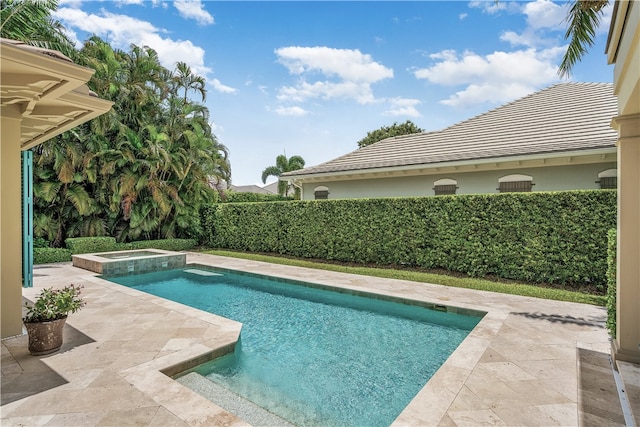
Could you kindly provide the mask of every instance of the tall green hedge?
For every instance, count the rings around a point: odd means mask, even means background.
[[[158,249],[172,251],[178,251],[189,250],[196,246],[198,242],[194,239],[164,239],[160,240],[156,240],[136,241],[126,244],[129,249]]]
[[[281,196],[277,194],[265,194],[245,192],[235,192],[231,191],[226,193],[224,203],[258,202],[285,201],[294,200],[290,197]]]
[[[115,238],[103,236],[104,237],[85,237],[69,238],[65,239],[65,247],[70,250],[72,254],[78,254],[114,251],[122,249],[121,245],[117,243]]]
[[[406,198],[362,199],[257,203],[234,203],[210,205],[202,209],[202,222],[205,234],[203,241],[213,247],[360,263],[391,264],[445,269],[475,276],[494,275],[500,277],[531,282],[559,283],[578,288],[585,284],[605,287],[607,230],[616,226],[616,191],[598,190],[593,191],[542,192]]]
[[[607,265],[608,265],[606,276],[607,282],[607,301],[606,305],[607,309],[607,317],[606,326],[612,338],[616,338],[616,319],[617,281],[616,277],[617,265],[617,233],[616,229],[611,229],[608,233]]]

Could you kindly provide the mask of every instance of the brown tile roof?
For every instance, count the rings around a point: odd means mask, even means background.
[[[434,165],[438,163],[498,158],[609,148],[615,147],[617,132],[609,126],[611,119],[617,115],[617,102],[613,92],[613,85],[609,83],[579,83],[571,82],[557,84],[441,130],[389,138],[319,165],[283,174],[290,177],[324,173],[334,173],[381,168]]]

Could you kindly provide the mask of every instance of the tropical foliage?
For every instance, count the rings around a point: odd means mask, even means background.
[[[408,119],[405,123],[398,124],[395,122],[390,126],[383,126],[376,130],[367,133],[367,136],[357,142],[359,149],[390,137],[411,134],[423,132],[424,131]]]
[[[216,197],[209,181],[230,180],[230,169],[227,150],[212,133],[208,109],[188,96],[193,90],[204,100],[206,93],[204,78],[194,74],[186,64],[179,62],[173,72],[160,65],[157,53],[150,48],[133,45],[128,52],[113,49],[109,44],[97,37],[93,37],[84,44],[78,55],[83,64],[97,70],[89,84],[99,97],[115,102],[112,111],[37,147],[34,151],[34,216],[35,234],[53,242],[53,246],[60,246],[67,237],[109,235],[121,242],[144,239],[185,238],[197,236],[200,229],[198,212],[201,204],[210,202]]]
[[[0,0],[0,37],[22,41],[31,45],[59,51],[72,59],[76,58],[77,52],[72,42],[66,35],[60,22],[52,18],[50,12],[56,9],[58,4],[58,0]]]
[[[262,182],[266,183],[267,177],[272,176],[279,177],[281,174],[301,169],[305,167],[305,162],[303,158],[299,156],[293,156],[287,159],[286,155],[279,155],[276,159],[276,165],[265,168],[262,173]],[[293,186],[284,181],[278,181],[278,194],[281,196],[288,196],[290,191],[293,187]],[[299,198],[299,189],[295,187],[294,192],[295,198]]]

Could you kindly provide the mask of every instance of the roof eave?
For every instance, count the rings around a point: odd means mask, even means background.
[[[1,103],[4,115],[5,108],[10,109],[21,117],[21,131],[20,146],[21,150],[29,149],[65,131],[75,127],[109,111],[114,103],[99,98],[91,93],[85,84],[96,71],[66,60],[20,45],[16,45],[3,38],[1,59],[2,77],[0,84],[2,94]]]
[[[434,163],[428,163],[400,166],[349,170],[301,174],[293,172],[281,176],[281,180],[292,181],[300,184],[305,183],[352,180],[419,175],[429,175],[458,172],[459,173],[485,170],[514,169],[533,167],[556,166],[595,163],[610,161],[616,161],[616,147],[611,147],[561,152],[541,153],[526,155],[498,157]]]

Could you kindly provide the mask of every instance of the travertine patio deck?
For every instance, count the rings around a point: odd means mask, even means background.
[[[403,281],[368,277],[190,253],[187,262],[247,271],[485,311],[487,315],[397,419],[395,424],[417,426],[516,425],[557,426],[592,425],[625,425],[608,361],[609,345],[604,323],[605,308]],[[0,424],[33,426],[128,425],[160,426],[212,425],[231,426],[248,424],[160,372],[176,372],[179,366],[190,360],[206,359],[217,350],[227,348],[237,339],[241,325],[229,320],[105,281],[88,272],[66,263],[35,267],[35,288],[24,290],[23,295],[31,300],[44,287],[83,283],[87,306],[69,317],[65,331],[65,343],[59,353],[35,358],[27,353],[26,335],[2,340],[2,401]]]

